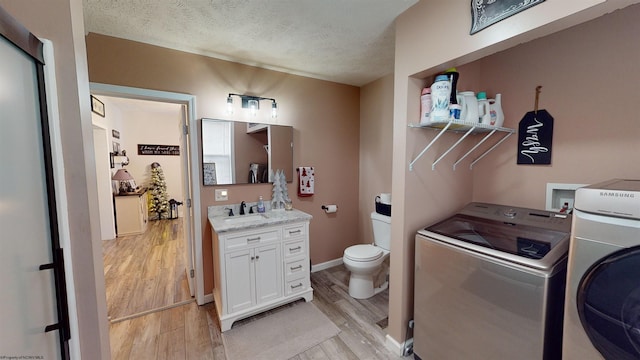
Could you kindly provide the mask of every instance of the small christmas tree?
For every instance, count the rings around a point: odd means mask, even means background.
[[[284,201],[282,191],[281,179],[281,175],[280,170],[276,170],[273,179],[273,186],[271,203],[272,209],[281,209],[281,202],[283,205]]]
[[[169,206],[166,183],[164,174],[160,164],[156,162],[151,164],[151,177],[149,203],[149,210],[150,218],[159,220],[168,218],[169,212]]]

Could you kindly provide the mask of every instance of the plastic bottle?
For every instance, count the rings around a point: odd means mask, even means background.
[[[447,75],[451,84],[450,97],[450,104],[458,104],[457,99],[457,84],[459,77],[459,73],[458,73],[456,68],[454,67],[445,71],[445,75]]]
[[[449,120],[449,107],[451,91],[451,85],[447,76],[445,75],[438,75],[435,80],[435,81],[431,87],[432,108],[430,116],[432,122],[447,121]]]
[[[428,124],[430,121],[430,114],[432,106],[431,93],[431,88],[423,88],[421,95],[421,107],[420,124]]]
[[[491,119],[491,125],[498,127],[502,126],[504,122],[504,116],[503,111],[501,105],[501,94],[496,94],[495,99],[489,99]]]
[[[257,212],[259,213],[263,213],[265,212],[265,208],[263,198],[262,196],[259,196],[259,198],[257,206]]]
[[[479,111],[478,109],[479,122],[482,124],[490,125],[491,119],[490,109],[490,105],[487,99],[486,92],[478,92],[476,96],[478,101],[478,105]]]

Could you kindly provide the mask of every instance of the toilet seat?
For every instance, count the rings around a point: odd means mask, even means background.
[[[379,248],[373,245],[367,244],[361,244],[348,247],[344,252],[344,256],[348,259],[353,261],[362,262],[367,262],[376,260],[382,257],[383,251]]]

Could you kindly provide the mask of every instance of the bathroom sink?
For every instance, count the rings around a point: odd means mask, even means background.
[[[265,216],[261,214],[253,214],[249,215],[241,215],[230,217],[225,218],[223,221],[228,224],[244,223],[248,222],[252,222],[264,220],[266,219],[266,216]]]

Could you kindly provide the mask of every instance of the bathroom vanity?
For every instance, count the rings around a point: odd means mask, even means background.
[[[291,211],[275,210],[260,214],[229,216],[209,216],[209,222],[212,228],[212,239],[214,283],[213,295],[222,332],[229,330],[235,321],[302,298],[309,303],[313,298],[313,290],[310,285],[309,226],[311,215],[295,209]]]

